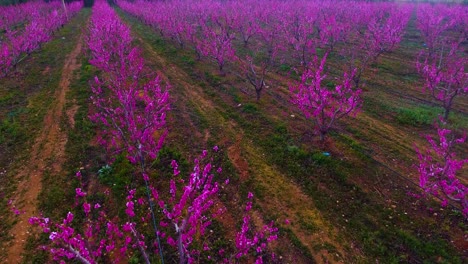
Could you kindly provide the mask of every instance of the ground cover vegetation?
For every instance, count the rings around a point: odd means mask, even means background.
[[[261,1],[245,0],[223,1],[100,1],[90,2],[31,2],[0,7],[0,184],[1,255],[10,263],[78,262],[85,263],[292,263],[464,263],[468,258],[468,194],[466,132],[468,125],[468,75],[466,69],[468,40],[468,8],[463,5],[350,1]]]

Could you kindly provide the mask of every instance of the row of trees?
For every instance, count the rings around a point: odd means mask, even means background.
[[[195,51],[199,59],[210,59],[218,65],[219,71],[223,72],[228,63],[251,85],[258,101],[267,84],[269,72],[281,63],[288,63],[302,76],[299,84],[291,85],[293,100],[306,117],[315,119],[316,129],[322,140],[336,120],[357,112],[361,105],[362,74],[384,53],[393,51],[400,42],[412,10],[412,5],[399,6],[391,3],[342,2],[339,6],[333,1],[234,1],[223,3],[216,1],[192,2],[188,1],[154,2],[137,1],[133,2],[119,1],[118,5],[127,12],[139,18],[159,32],[162,36],[174,40],[181,48],[188,47]],[[330,68],[325,65],[326,59],[332,55],[342,60],[343,81],[340,85],[334,84],[332,89],[322,83],[334,81],[332,78],[325,79]]]
[[[459,6],[449,7],[442,5],[433,6],[425,5],[418,8],[418,15],[417,26],[420,31],[425,43],[426,48],[420,52],[417,64],[418,70],[424,79],[424,89],[428,91],[436,101],[439,101],[444,109],[443,119],[447,120],[450,112],[453,106],[454,99],[459,96],[466,96],[468,93],[468,75],[466,71],[467,60],[466,57],[466,43],[468,35],[468,8],[464,8]]]
[[[256,232],[251,229],[250,218],[247,213],[252,207],[252,194],[249,195],[242,227],[236,237],[235,250],[220,250],[212,253],[207,231],[212,221],[226,209],[214,209],[220,185],[228,184],[228,179],[221,184],[216,180],[223,170],[213,164],[212,156],[219,152],[218,147],[214,147],[212,152],[205,151],[195,160],[193,170],[187,178],[180,174],[179,167],[176,161],[172,161],[173,176],[170,180],[168,192],[154,186],[164,186],[151,168],[151,164],[156,159],[166,136],[166,115],[169,108],[169,87],[162,85],[160,79],[152,71],[146,67],[140,49],[134,46],[130,30],[119,18],[113,9],[105,1],[100,1],[95,4],[88,31],[87,43],[90,53],[90,63],[101,71],[100,77],[95,77],[92,85],[94,112],[90,119],[100,126],[100,142],[111,154],[111,161],[118,155],[124,154],[134,167],[134,174],[127,177],[132,177],[133,186],[128,186],[128,194],[125,200],[125,218],[121,219],[109,215],[105,205],[90,201],[84,184],[84,172],[79,171],[76,176],[82,184],[76,190],[76,206],[79,214],[84,214],[85,220],[81,228],[77,228],[74,220],[76,213],[69,212],[63,220],[58,222],[42,217],[31,218],[30,222],[41,227],[44,232],[49,234],[51,244],[45,248],[50,252],[55,260],[76,259],[84,263],[112,262],[117,263],[123,260],[139,259],[147,263],[154,263],[159,255],[159,261],[164,263],[164,255],[171,250],[165,247],[175,248],[180,263],[192,263],[196,260],[206,258],[225,263],[235,262],[247,255],[254,255],[257,263],[262,263],[266,253],[268,242],[276,239],[277,229],[270,223]],[[109,198],[114,194],[107,193]]]
[[[60,2],[44,3],[46,2],[33,2],[16,6],[4,7],[0,8],[0,78],[5,76],[11,69],[34,51],[40,48],[42,44],[50,40],[53,33],[62,26],[74,15],[82,8],[82,3],[76,2],[67,5],[67,12]]]
[[[450,7],[442,5],[431,6],[423,5],[418,8],[417,13],[418,18],[417,25],[425,42],[425,48],[418,55],[417,68],[423,79],[423,89],[431,94],[434,100],[438,101],[444,109],[444,113],[435,128],[436,136],[426,135],[429,146],[422,150],[416,148],[419,162],[418,169],[420,176],[420,185],[427,194],[431,194],[441,199],[444,206],[450,201],[457,203],[461,206],[464,215],[468,217],[468,188],[461,177],[464,164],[468,163],[468,159],[458,159],[456,153],[456,146],[466,142],[466,131],[459,131],[449,128],[448,117],[453,108],[454,98],[468,95],[468,80],[466,50],[466,42],[468,35],[468,9],[457,6]]]

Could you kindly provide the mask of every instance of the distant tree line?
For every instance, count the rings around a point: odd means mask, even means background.
[[[4,6],[8,5],[24,3],[29,1],[31,0],[0,0],[0,6]],[[90,7],[93,5],[94,1],[95,0],[65,0],[65,3],[68,3],[76,1],[83,1],[85,7]],[[46,2],[50,2],[52,0],[43,0]]]
[[[27,2],[27,0],[0,0],[0,5],[4,6],[5,5],[17,4]]]

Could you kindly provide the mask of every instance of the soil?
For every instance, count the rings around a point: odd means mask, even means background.
[[[248,169],[249,171],[248,163],[242,156],[241,152],[241,148],[240,144],[243,137],[239,134],[237,137],[235,144],[234,144],[228,148],[228,156],[231,161],[240,175],[241,182],[242,181],[247,181],[248,179],[249,174]]]
[[[28,221],[31,216],[39,215],[37,199],[42,189],[42,180],[46,172],[52,175],[59,175],[62,171],[62,166],[65,160],[65,148],[67,141],[67,133],[60,128],[66,101],[66,95],[70,88],[70,81],[73,77],[73,72],[81,66],[77,59],[82,49],[82,42],[80,39],[74,49],[68,56],[65,61],[59,86],[55,93],[55,101],[45,116],[42,127],[30,151],[30,156],[23,169],[18,173],[17,177],[19,181],[15,201],[21,201],[16,207],[23,213],[17,216],[16,223],[11,230],[11,233],[14,237],[9,248],[6,263],[21,263],[22,255],[26,241],[32,229]],[[67,114],[71,125],[74,126],[74,121],[73,117],[77,107],[73,105]]]

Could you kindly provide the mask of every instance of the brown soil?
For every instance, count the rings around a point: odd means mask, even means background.
[[[248,180],[248,171],[249,169],[247,161],[241,156],[241,148],[240,144],[243,137],[239,134],[236,139],[236,141],[233,145],[228,148],[228,156],[231,161],[236,169],[240,175],[240,177],[241,181],[245,181]]]
[[[75,120],[74,118],[79,108],[79,106],[75,104],[77,103],[74,101],[72,106],[66,111],[67,119],[68,117],[68,122],[72,129],[75,127]]]
[[[37,200],[42,188],[42,179],[46,171],[54,175],[59,175],[62,171],[62,165],[65,160],[65,148],[67,141],[67,133],[61,129],[60,124],[62,120],[63,112],[66,101],[66,97],[74,71],[80,67],[77,58],[82,49],[82,43],[80,39],[74,49],[67,57],[62,71],[62,75],[59,87],[55,93],[56,100],[47,113],[44,119],[42,128],[31,149],[29,161],[25,163],[24,167],[17,175],[19,182],[16,194],[16,200],[22,202],[16,207],[25,213],[19,215],[16,223],[11,230],[11,233],[14,237],[10,246],[6,263],[21,263],[23,250],[27,239],[32,230],[28,222],[29,218],[39,214],[37,206]],[[73,114],[77,106],[73,106],[67,114],[72,127],[74,125]]]

